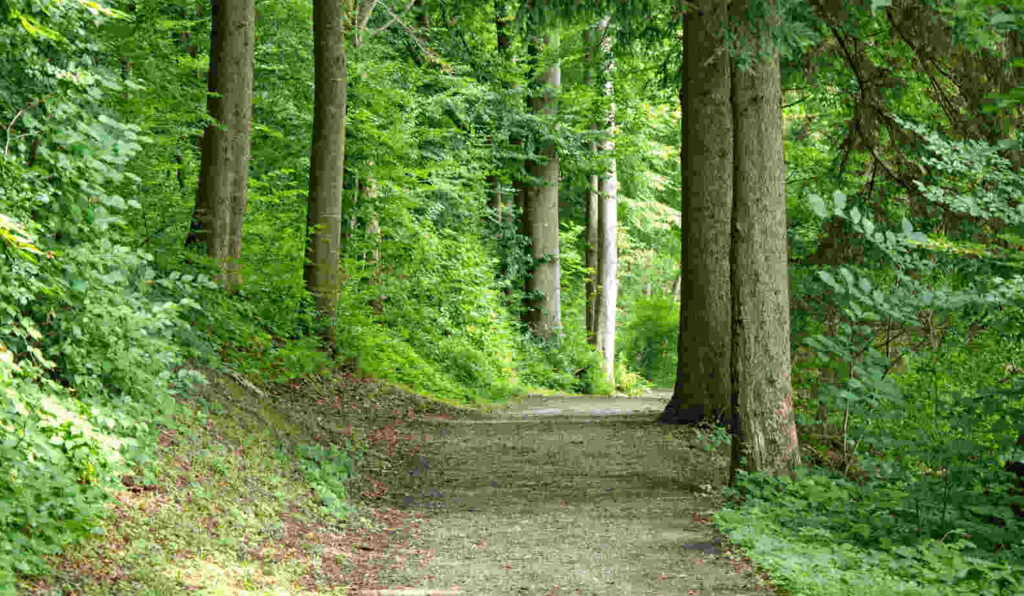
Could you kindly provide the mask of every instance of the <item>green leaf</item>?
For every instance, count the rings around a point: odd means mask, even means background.
[[[876,11],[881,8],[889,8],[892,4],[892,0],[871,0],[871,10],[873,14]]]
[[[808,197],[808,201],[812,209],[817,216],[821,218],[827,218],[829,214],[824,201],[820,195],[811,193]]]
[[[836,190],[833,194],[834,210],[835,215],[839,216],[843,215],[846,207],[847,201],[847,196],[841,191]]]

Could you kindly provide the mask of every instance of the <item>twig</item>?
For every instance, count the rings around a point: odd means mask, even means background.
[[[6,137],[4,152],[4,158],[8,157],[9,153],[9,149],[11,137],[11,132],[18,119],[25,113],[25,109],[19,109],[9,124],[5,129]]]
[[[428,59],[433,62],[440,62],[439,58],[436,53],[429,49],[416,33],[414,29],[403,21],[394,11],[390,6],[380,0],[376,0],[377,5],[381,6],[392,18],[392,22],[397,22],[406,32]]]
[[[374,36],[382,32],[387,29],[392,25],[399,20],[397,16],[392,16],[392,19],[386,24],[373,31],[369,36]],[[415,4],[415,0],[410,0],[402,10],[401,12],[406,12]],[[378,0],[378,4],[380,3]]]

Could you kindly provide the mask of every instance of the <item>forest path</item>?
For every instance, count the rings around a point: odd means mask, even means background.
[[[377,594],[564,595],[718,595],[765,594],[759,579],[741,558],[720,551],[719,538],[707,517],[715,508],[710,489],[724,483],[728,465],[724,446],[712,451],[693,429],[652,424],[668,396],[637,398],[533,397],[474,419],[434,418],[404,427],[416,437],[416,453],[407,453],[388,479],[393,506],[428,517],[413,545],[429,551],[423,566],[413,563],[381,573],[383,585],[416,587],[382,591]]]

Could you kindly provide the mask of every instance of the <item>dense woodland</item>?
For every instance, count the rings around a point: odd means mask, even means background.
[[[286,0],[0,0],[0,593],[14,593],[14,580],[47,572],[47,557],[101,532],[110,492],[150,462],[161,430],[210,405],[191,397],[208,370],[231,370],[264,385],[342,372],[379,379],[452,403],[482,405],[537,391],[638,395],[651,387],[674,387],[662,424],[698,424],[710,441],[732,444],[731,485],[715,523],[785,590],[798,594],[1024,594],[1024,223],[1024,4],[989,0],[640,0],[634,1]]]

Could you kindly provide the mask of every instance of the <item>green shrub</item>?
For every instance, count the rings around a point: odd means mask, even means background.
[[[652,297],[639,297],[631,307],[626,318],[622,323],[617,357],[657,387],[672,387],[675,381],[678,353],[679,317],[680,313],[679,304],[670,296],[656,296]]]
[[[325,446],[318,444],[304,444],[296,447],[296,453],[299,457],[299,465],[305,475],[306,480],[312,488],[324,511],[343,522],[355,509],[348,501],[347,496],[346,481],[355,476],[355,464],[349,453],[353,447],[349,443],[343,448],[336,445]]]
[[[795,596],[852,596],[869,593],[900,595],[1018,595],[1024,588],[1024,542],[1017,541],[995,552],[980,546],[970,534],[954,527],[937,535],[916,524],[909,486],[890,483],[857,484],[831,474],[819,473],[805,475],[794,481],[740,473],[737,488],[744,501],[719,511],[714,522],[768,572],[775,583]]]

